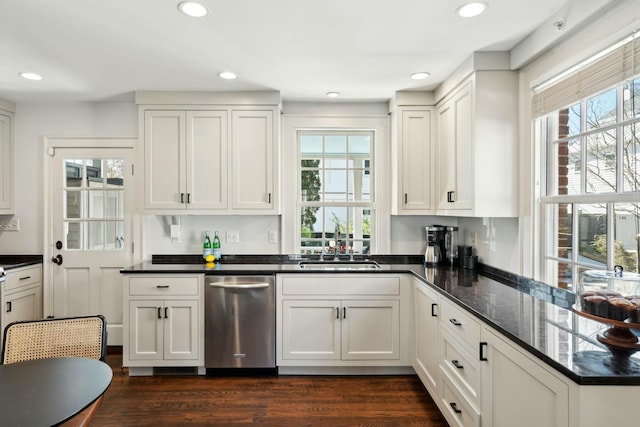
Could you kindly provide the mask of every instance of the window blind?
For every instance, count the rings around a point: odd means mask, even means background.
[[[609,52],[595,59],[586,60],[584,66],[578,66],[576,72],[571,72],[549,85],[543,84],[542,89],[534,90],[532,101],[532,111],[534,119],[571,105],[580,100],[608,89],[625,80],[630,79],[637,75],[640,64],[640,41],[637,40],[640,35],[635,33]]]

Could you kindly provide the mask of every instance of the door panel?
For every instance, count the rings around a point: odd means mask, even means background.
[[[50,265],[51,281],[45,280],[45,317],[56,317],[101,314],[107,318],[109,345],[122,345],[122,279],[118,270],[132,264],[131,220],[133,185],[132,166],[133,150],[128,148],[55,148],[49,159],[48,169],[50,177],[49,197],[50,229],[47,246],[55,260]]]

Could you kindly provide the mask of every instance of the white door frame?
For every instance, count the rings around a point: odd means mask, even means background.
[[[52,187],[53,183],[49,179],[51,171],[50,160],[57,148],[99,149],[104,148],[111,149],[118,148],[134,150],[133,159],[138,160],[135,150],[138,145],[138,138],[132,138],[82,137],[43,137],[43,164],[44,196],[43,217],[44,221],[43,228],[43,317],[46,318],[53,315],[54,311],[53,289],[52,285],[53,277],[52,259],[54,252],[52,232],[53,228],[51,207]],[[130,240],[133,245],[132,264],[140,261],[140,218],[137,214],[137,204],[126,208],[131,210],[131,225],[132,235]],[[135,181],[132,186],[134,192],[138,189],[138,185]]]

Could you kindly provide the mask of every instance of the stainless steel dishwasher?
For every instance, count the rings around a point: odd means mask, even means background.
[[[275,288],[273,275],[266,276],[206,276],[205,285],[205,368],[268,368],[275,369]]]

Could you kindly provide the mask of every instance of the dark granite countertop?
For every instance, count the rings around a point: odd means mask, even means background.
[[[43,255],[0,255],[0,266],[7,270],[23,267],[31,265],[38,264],[43,262]]]
[[[146,262],[122,269],[122,273],[132,274],[147,273],[202,273],[210,275],[225,274],[262,274],[295,273],[329,274],[344,273],[409,273],[421,279],[437,291],[500,332],[529,352],[575,382],[582,385],[640,385],[640,355],[632,356],[625,364],[615,360],[604,346],[596,340],[597,333],[607,328],[604,324],[581,317],[570,310],[573,294],[527,279],[481,265],[482,273],[455,268],[440,267],[432,268],[423,266],[419,257],[387,257],[383,256],[371,257],[380,263],[381,269],[362,271],[334,271],[302,270],[297,263],[301,260],[284,256],[263,257],[257,256],[237,257],[226,259],[212,267],[207,267],[198,257],[190,256],[186,258],[154,257],[151,262]]]

